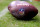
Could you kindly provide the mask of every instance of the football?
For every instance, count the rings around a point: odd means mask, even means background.
[[[31,4],[25,1],[15,1],[11,2],[8,6],[8,9],[13,16],[18,19],[31,19],[37,15],[38,13],[37,7],[36,9],[32,4]]]

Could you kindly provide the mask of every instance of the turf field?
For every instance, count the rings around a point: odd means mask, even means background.
[[[0,17],[0,27],[40,27],[40,2],[28,2],[35,6],[38,10],[38,15],[36,15],[33,19],[33,20],[28,21],[20,20],[14,19],[16,18],[12,16],[9,11],[4,15],[5,16]],[[7,7],[10,2],[14,0],[1,0],[0,3],[0,12],[6,7]],[[6,12],[6,11],[5,10],[5,12]]]

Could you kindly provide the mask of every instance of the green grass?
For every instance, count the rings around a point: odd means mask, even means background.
[[[38,15],[33,18],[34,20],[30,20],[31,21],[17,20],[17,19],[15,19],[15,17],[12,16],[10,13],[10,12],[6,13],[3,17],[0,18],[0,27],[40,27],[40,16]],[[33,5],[38,9],[38,11],[40,13],[40,2],[28,2],[30,3]],[[5,2],[2,4],[0,6],[2,5],[3,8],[8,5],[10,2],[9,3],[8,2]],[[3,9],[0,7],[1,10]],[[5,4],[3,5],[3,4]],[[4,5],[6,5],[4,6]],[[6,0],[5,0],[6,1]]]
[[[40,20],[37,16],[33,18],[35,18],[35,20],[26,21],[22,20],[18,20],[16,19],[8,12],[6,15],[0,18],[1,23],[0,24],[1,26],[0,27],[40,27],[40,21],[38,20]]]

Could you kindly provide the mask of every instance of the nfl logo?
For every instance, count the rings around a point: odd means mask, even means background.
[[[19,12],[20,15],[23,15],[24,13],[24,9],[20,9]]]

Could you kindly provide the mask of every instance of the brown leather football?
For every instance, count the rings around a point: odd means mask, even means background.
[[[19,19],[31,19],[38,14],[38,12],[37,8],[36,8],[31,4],[27,3],[29,2],[21,1],[15,1],[11,2],[8,6],[8,9],[13,16]]]

